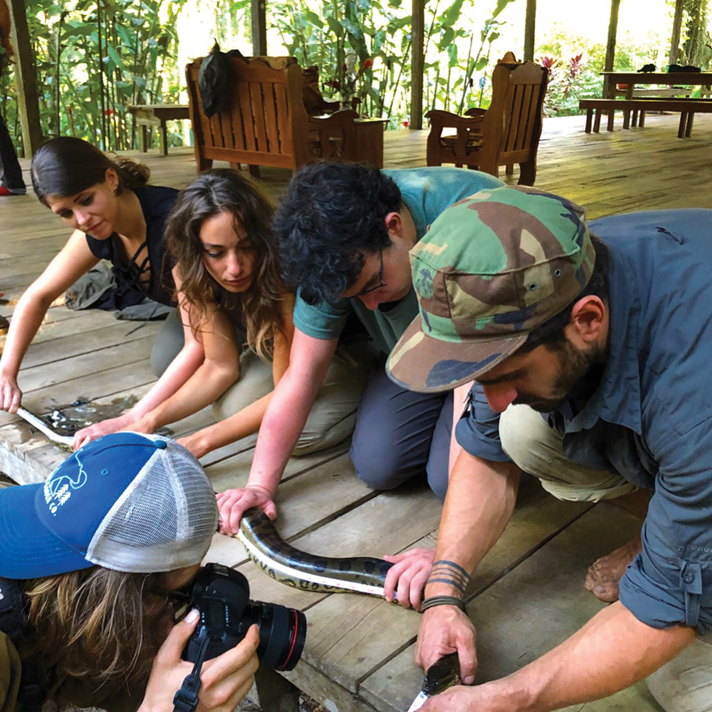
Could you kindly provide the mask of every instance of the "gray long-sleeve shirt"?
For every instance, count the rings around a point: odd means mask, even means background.
[[[630,214],[592,221],[590,230],[608,245],[610,252],[610,353],[597,390],[581,407],[566,406],[548,416],[550,424],[563,433],[563,451],[572,461],[617,473],[633,484],[654,490],[642,535],[644,548],[621,580],[620,601],[642,622],[657,629],[683,623],[704,634],[712,630],[712,210],[673,210]],[[507,461],[498,437],[498,415],[489,408],[480,388],[475,385],[471,407],[457,425],[457,439],[468,453],[492,461]]]

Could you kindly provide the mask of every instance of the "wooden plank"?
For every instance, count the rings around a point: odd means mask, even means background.
[[[137,331],[130,332],[138,326],[137,322],[118,321],[108,325],[103,324],[94,329],[84,330],[82,322],[82,338],[77,338],[76,333],[69,333],[62,337],[58,336],[60,324],[78,328],[78,324],[71,321],[66,320],[52,325],[56,328],[46,335],[42,332],[43,339],[35,342],[31,345],[22,362],[23,368],[44,365],[71,357],[98,351],[104,348],[145,339],[154,340],[161,327],[161,322],[153,322],[147,324]],[[62,331],[70,331],[65,326]],[[49,338],[53,332],[53,338]]]
[[[100,359],[94,352],[86,353],[64,359],[49,369],[42,365],[21,369],[19,376],[19,384],[26,396],[36,390],[45,389],[61,383],[71,383],[72,379],[80,378],[84,379],[94,375],[103,380],[102,374],[112,372],[115,367],[145,361],[150,355],[154,340],[152,336],[102,349]]]
[[[589,564],[631,539],[639,523],[633,516],[607,505],[597,505],[576,519],[559,534],[468,604],[468,612],[478,630],[478,661],[477,683],[505,676],[524,666],[567,638],[605,605],[582,587]],[[409,646],[362,683],[358,693],[377,709],[390,712],[405,710],[416,694],[422,681],[422,673],[413,662],[414,646]]]

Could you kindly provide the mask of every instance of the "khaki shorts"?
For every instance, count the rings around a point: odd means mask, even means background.
[[[363,342],[355,342],[347,347],[339,346],[318,392],[303,431],[294,450],[294,455],[301,455],[330,448],[348,439],[353,433],[356,421],[356,414],[374,359]],[[240,358],[240,378],[212,406],[217,420],[223,420],[235,414],[272,391],[274,387],[272,364],[264,362],[251,350],[245,348]]]

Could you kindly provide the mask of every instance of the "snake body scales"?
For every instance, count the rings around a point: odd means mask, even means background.
[[[343,592],[356,592],[383,597],[386,573],[392,565],[381,559],[368,557],[336,558],[322,557],[300,551],[283,541],[269,517],[261,510],[253,508],[244,512],[237,537],[244,545],[252,561],[268,575],[283,584],[303,590],[328,593]]]

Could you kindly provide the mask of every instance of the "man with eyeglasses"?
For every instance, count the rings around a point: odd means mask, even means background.
[[[394,170],[382,170],[359,164],[327,162],[305,166],[292,180],[276,214],[273,228],[279,241],[282,270],[287,282],[299,290],[294,313],[295,332],[289,367],[275,389],[261,426],[249,481],[244,489],[230,491],[221,501],[221,515],[226,533],[236,532],[244,509],[256,506],[275,516],[273,499],[287,461],[300,434],[350,315],[355,315],[370,334],[379,356],[361,400],[350,454],[358,476],[374,489],[391,490],[414,476],[426,474],[431,489],[442,501],[447,489],[451,452],[453,412],[462,410],[462,399],[452,392],[431,395],[414,393],[391,382],[384,371],[385,359],[419,309],[412,285],[409,251],[422,238],[431,223],[450,205],[480,190],[503,185],[497,178],[476,171],[443,167]],[[418,605],[423,581],[406,576],[399,586],[398,599],[404,606]],[[413,561],[398,560],[389,578],[390,588],[403,571],[412,568]]]

